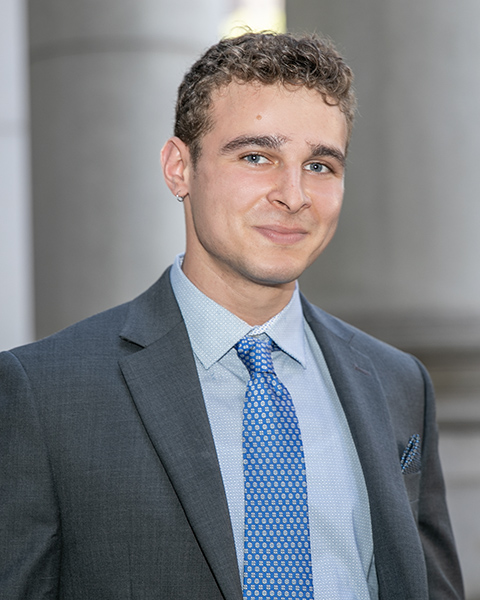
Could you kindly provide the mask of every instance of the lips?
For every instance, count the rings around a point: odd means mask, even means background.
[[[303,240],[308,233],[305,229],[297,227],[290,228],[277,225],[268,225],[266,226],[257,226],[256,229],[259,233],[274,243],[282,245],[293,245]]]

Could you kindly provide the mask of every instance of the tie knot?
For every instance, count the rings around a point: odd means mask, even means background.
[[[271,354],[272,352],[272,341],[270,338],[262,339],[246,336],[239,341],[235,346],[239,357],[248,370],[251,377],[255,373],[268,372],[275,373]]]

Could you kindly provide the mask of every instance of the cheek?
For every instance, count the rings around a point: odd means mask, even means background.
[[[234,180],[227,169],[217,171],[211,171],[205,172],[203,177],[198,179],[195,191],[195,196],[198,200],[197,205],[197,213],[204,211],[210,214],[212,217],[220,213],[227,217],[237,204],[237,197],[243,193],[244,187],[241,181]]]
[[[231,206],[231,200],[227,193],[222,194],[216,185],[214,188],[210,187],[208,194],[199,194],[192,198],[192,216],[194,227],[197,237],[201,240],[203,244],[211,245],[222,244],[226,240],[233,236],[236,215]]]
[[[339,217],[342,205],[342,196],[338,194],[330,194],[326,193],[317,198],[314,204],[318,220],[326,222],[330,222],[333,224],[337,222]]]
[[[343,197],[340,197],[331,202],[331,212],[332,218],[336,221],[337,221],[340,215],[341,210],[343,202]]]

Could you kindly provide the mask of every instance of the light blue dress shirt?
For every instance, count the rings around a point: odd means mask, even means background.
[[[304,319],[297,285],[290,302],[282,311],[262,326],[252,327],[209,298],[194,286],[181,270],[183,255],[176,258],[171,271],[171,283],[185,323],[193,350],[225,488],[235,542],[240,574],[243,581],[244,498],[242,452],[242,429],[244,397],[249,377],[247,370],[238,357],[234,346],[245,335],[268,335],[281,349],[272,353],[275,371],[292,396],[300,426],[305,455],[315,598],[333,600],[377,600],[378,586],[375,571],[369,505],[363,474],[347,422],[322,353],[311,330]]]

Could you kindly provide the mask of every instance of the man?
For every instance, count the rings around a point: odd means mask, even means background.
[[[136,300],[85,321],[40,342],[2,354],[1,363],[1,586],[3,599],[239,599],[243,597],[408,600],[462,598],[462,584],[447,512],[438,455],[432,388],[425,370],[415,359],[376,340],[312,306],[299,293],[295,280],[320,254],[334,234],[342,202],[345,160],[355,107],[350,70],[330,45],[312,37],[251,33],[214,45],[191,69],[180,86],[174,135],[161,150],[165,180],[177,199],[184,202],[187,238],[186,251],[155,285]]]

